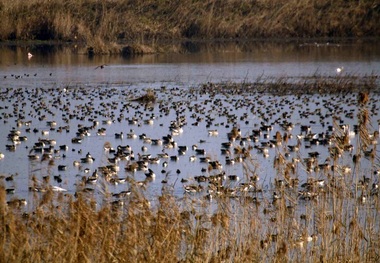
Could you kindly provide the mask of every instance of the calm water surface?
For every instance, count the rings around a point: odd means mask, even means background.
[[[342,124],[348,124],[352,128],[358,121],[351,117],[357,115],[356,94],[334,97],[330,95],[312,95],[279,97],[254,93],[245,95],[229,96],[204,94],[197,92],[189,92],[190,88],[208,82],[252,82],[261,77],[268,78],[289,77],[294,79],[311,75],[336,76],[336,67],[343,67],[342,75],[380,75],[380,47],[375,43],[348,44],[306,43],[258,43],[252,44],[197,45],[184,48],[182,53],[156,54],[126,58],[119,56],[101,56],[89,57],[81,54],[73,47],[41,46],[0,46],[1,107],[0,150],[5,156],[0,162],[0,172],[4,178],[14,173],[13,180],[4,181],[6,187],[15,189],[14,195],[7,195],[7,200],[14,197],[27,198],[30,194],[28,188],[33,175],[42,183],[44,177],[50,175],[50,183],[66,189],[73,194],[82,178],[91,175],[98,167],[108,165],[113,155],[103,150],[103,144],[109,141],[114,149],[119,145],[131,145],[135,155],[149,153],[153,157],[164,152],[171,156],[178,155],[178,148],[170,149],[160,145],[153,145],[140,139],[115,139],[115,133],[123,132],[124,136],[132,130],[137,135],[145,134],[152,139],[159,139],[171,133],[168,125],[182,115],[186,120],[182,133],[173,137],[177,144],[187,146],[187,152],[176,161],[161,159],[159,164],[149,164],[150,168],[156,173],[156,178],[147,188],[152,199],[161,192],[163,179],[167,179],[177,195],[185,193],[181,179],[189,180],[185,185],[195,184],[193,176],[218,174],[220,170],[201,171],[208,165],[200,161],[201,156],[220,161],[227,175],[239,175],[239,181],[226,181],[226,184],[237,187],[245,180],[243,164],[228,165],[221,151],[221,143],[228,141],[227,134],[234,126],[239,127],[243,137],[252,136],[252,130],[260,128],[264,124],[272,125],[273,130],[263,132],[256,142],[234,142],[230,151],[235,147],[261,146],[261,142],[269,142],[278,130],[294,135],[287,144],[296,145],[301,125],[310,125],[313,133],[327,132],[327,126],[332,124],[332,114],[339,114]],[[274,157],[279,149],[274,147],[268,149],[269,156],[265,156],[255,149],[251,150],[255,166],[251,167],[260,175],[260,183],[264,189],[270,189],[276,172],[273,168]],[[40,138],[56,140],[56,145],[52,147],[57,150],[59,145],[68,145],[68,151],[53,151],[54,166],[40,160],[32,161],[27,158],[35,144]],[[143,94],[146,88],[154,88],[160,101],[150,109],[127,100]],[[326,146],[317,145],[313,146],[303,143],[300,153],[305,158],[309,152],[319,151],[318,163],[324,163],[329,155]],[[81,125],[90,126],[95,119],[99,123],[80,144],[73,144],[71,140]],[[11,130],[19,130],[22,137],[27,135],[27,140],[16,146],[16,150],[10,152],[5,146],[13,143],[7,137]],[[374,94],[370,105],[374,130],[378,130],[379,112],[378,94]],[[283,112],[288,115],[287,119],[294,124],[293,130],[283,131],[279,125]],[[195,162],[189,162],[189,157],[197,154],[191,149],[194,144],[207,150],[206,156],[200,155]],[[88,152],[96,159],[91,164],[81,163],[80,167],[74,167],[73,162],[85,157]],[[108,190],[115,193],[129,189],[128,184],[108,184]],[[123,178],[132,175],[123,170],[129,161],[119,161],[118,177]],[[346,152],[340,165],[352,165],[352,152]],[[137,171],[133,176],[136,181],[143,181],[146,177],[144,171]],[[302,182],[309,175],[301,165],[297,170]],[[17,127],[18,116],[25,116],[24,121],[32,120],[30,127],[22,123]],[[368,163],[363,169],[368,174],[373,174],[373,168]],[[90,115],[82,115],[83,107],[92,107]],[[87,186],[101,192],[105,184]],[[218,136],[208,136],[209,129],[219,130]],[[57,121],[57,126],[51,130],[46,121]],[[67,171],[58,171],[57,166],[61,164],[68,167]],[[318,112],[328,116],[322,125]],[[96,134],[101,127],[106,130],[105,136]],[[136,116],[137,122],[133,125],[127,121]],[[64,121],[70,113],[74,116],[68,122]],[[26,55],[29,51],[34,55],[30,60]],[[70,127],[59,133],[58,127]],[[60,176],[61,182],[54,180],[52,176]],[[162,168],[163,161],[168,161],[168,167]],[[48,91],[38,91],[39,88],[52,88]],[[356,139],[354,133],[351,139],[354,146]],[[315,178],[323,178],[322,174],[316,173]],[[152,124],[144,123],[150,119],[154,120]],[[297,157],[293,152],[288,158]],[[96,67],[105,64],[103,69]],[[46,135],[41,131],[50,131]],[[143,152],[142,146],[148,148]],[[166,106],[167,112],[161,109]]]
[[[246,81],[253,81],[261,76],[274,77],[285,76],[290,77],[309,76],[314,74],[323,75],[336,75],[336,67],[344,67],[343,74],[368,75],[372,74],[379,75],[380,67],[380,49],[377,42],[361,43],[346,43],[338,44],[322,42],[318,43],[263,43],[259,42],[247,44],[198,44],[177,48],[183,53],[174,53],[156,54],[126,58],[119,56],[97,56],[90,58],[86,55],[79,55],[85,51],[78,48],[54,46],[31,46],[27,47],[13,46],[0,46],[0,74],[7,77],[2,83],[2,87],[21,87],[45,85],[89,84],[102,85],[108,84],[133,85],[159,85],[169,83],[188,86],[210,81],[214,82],[229,81],[237,82]],[[103,70],[94,70],[97,65],[107,64]],[[16,82],[10,75],[22,75]],[[29,60],[27,55],[30,51],[34,56]],[[28,74],[33,77],[25,78],[23,74]]]

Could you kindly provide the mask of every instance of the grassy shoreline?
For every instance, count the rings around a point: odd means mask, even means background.
[[[380,33],[380,5],[375,1],[311,1],[270,1],[266,0],[256,1],[242,1],[238,0],[220,1],[215,0],[199,1],[174,1],[102,0],[63,1],[53,0],[49,1],[45,0],[19,1],[3,0],[0,4],[0,14],[3,19],[0,28],[0,40],[48,40],[78,42],[84,42],[95,53],[123,53],[120,43],[128,43],[132,47],[132,51],[137,53],[154,51],[150,47],[153,43],[171,40],[221,39],[306,38],[327,38],[340,37],[349,38],[378,37]]]

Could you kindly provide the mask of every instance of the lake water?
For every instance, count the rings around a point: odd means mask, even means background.
[[[119,56],[101,56],[87,57],[80,49],[73,46],[18,46],[6,45],[0,46],[1,110],[1,122],[0,151],[5,156],[0,162],[0,170],[6,189],[15,189],[14,193],[6,195],[8,200],[16,197],[28,199],[34,191],[29,190],[32,180],[42,187],[47,184],[61,187],[74,194],[81,182],[101,167],[109,164],[113,154],[104,150],[104,143],[110,143],[113,148],[130,145],[137,161],[139,154],[150,154],[153,158],[165,152],[170,156],[178,156],[178,146],[187,146],[187,151],[176,160],[161,158],[159,164],[152,163],[147,166],[156,173],[154,181],[146,181],[146,171],[127,172],[124,168],[132,161],[121,160],[116,164],[120,169],[114,176],[118,178],[125,178],[129,176],[137,181],[143,181],[148,195],[153,200],[162,191],[163,186],[172,185],[175,195],[182,196],[188,186],[198,185],[193,176],[220,174],[223,170],[226,174],[225,185],[234,189],[249,181],[248,177],[253,174],[245,172],[243,163],[229,164],[220,144],[228,142],[227,133],[237,126],[243,137],[254,137],[252,132],[270,124],[273,130],[263,130],[256,140],[235,140],[230,148],[231,158],[240,157],[233,149],[250,148],[252,163],[249,167],[260,177],[260,187],[269,192],[273,187],[276,171],[273,167],[275,155],[288,153],[287,159],[308,157],[309,152],[319,152],[318,164],[326,163],[329,156],[328,147],[324,145],[312,145],[303,141],[299,153],[289,153],[286,145],[267,148],[268,156],[256,149],[272,140],[277,131],[293,135],[286,144],[295,145],[303,125],[309,126],[314,134],[329,133],[327,126],[333,125],[332,116],[339,116],[341,124],[348,124],[352,132],[359,109],[356,102],[358,94],[332,95],[326,94],[278,96],[251,91],[246,94],[212,94],[212,88],[204,92],[198,88],[205,83],[242,83],[253,82],[259,79],[276,79],[283,77],[297,80],[309,76],[337,76],[336,68],[343,68],[341,75],[363,76],[368,75],[380,76],[380,45],[374,42],[354,43],[261,43],[244,43],[210,44],[204,43],[181,45],[179,53],[163,53],[126,58]],[[159,139],[172,133],[170,126],[171,122],[178,122],[179,118],[185,119],[181,133],[173,136],[176,146],[172,148],[153,144],[138,137],[143,134],[152,139]],[[129,190],[130,185],[126,183],[111,184],[101,179],[95,184],[85,185],[99,194],[106,190],[114,194]],[[379,92],[374,92],[368,105],[371,114],[372,132],[379,129]],[[53,161],[42,161],[42,153],[32,149],[40,139],[55,140],[49,158]],[[148,107],[129,100],[144,94],[149,87],[155,90],[158,102]],[[17,130],[28,139],[16,145],[15,150],[6,149],[12,143],[8,138],[12,130]],[[82,144],[71,143],[79,128],[92,126],[95,120],[99,122],[82,139]],[[363,160],[363,170],[374,182],[378,181],[370,161]],[[339,163],[341,167],[352,166],[352,156],[354,152],[345,152]],[[310,175],[303,164],[297,167],[297,176],[304,183]],[[209,163],[201,162],[202,156],[220,162],[223,168],[211,170]],[[285,130],[280,127],[284,115],[294,126],[292,130]],[[192,148],[193,144],[205,150],[207,154],[198,154]],[[324,180],[325,174],[312,171],[312,177]],[[91,163],[82,162],[88,152],[95,160]],[[356,146],[357,135],[350,133],[352,145]],[[207,196],[207,184],[203,183],[202,195]],[[31,154],[39,155],[39,159],[33,160],[27,157]],[[228,175],[238,175],[238,180],[228,180]],[[124,132],[124,138],[116,138],[115,133]],[[210,135],[208,130],[217,130],[219,135]],[[133,131],[138,138],[126,138]],[[67,170],[58,170],[58,165],[65,165]],[[56,126],[49,126],[48,121],[56,121]],[[68,145],[67,150],[59,149],[60,145]],[[198,158],[193,162],[188,159],[193,155]],[[28,59],[27,52],[32,52],[33,57]],[[73,166],[74,161],[80,162],[80,166]],[[166,160],[168,167],[161,166]]]
[[[380,66],[379,62],[380,50],[378,43],[369,41],[364,43],[335,43],[323,42],[301,43],[274,43],[270,42],[210,44],[202,43],[183,45],[176,49],[183,53],[163,53],[127,58],[119,56],[101,56],[89,57],[83,54],[85,50],[71,46],[1,46],[0,51],[0,67],[2,76],[31,74],[37,76],[29,78],[22,78],[15,82],[10,76],[2,82],[2,87],[22,87],[42,85],[90,84],[101,85],[113,84],[128,85],[160,85],[168,83],[189,86],[210,81],[214,82],[231,81],[236,82],[256,80],[259,76],[276,77],[294,77],[315,75],[335,75],[338,67],[344,67],[343,74],[368,75],[379,75]],[[104,70],[94,70],[95,66],[107,64]],[[26,55],[29,51],[35,56],[30,61]]]

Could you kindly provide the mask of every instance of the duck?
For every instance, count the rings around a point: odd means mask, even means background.
[[[208,130],[208,135],[211,136],[217,136],[219,134],[218,131],[219,130]]]
[[[202,186],[200,185],[184,185],[183,187],[186,193],[195,193],[201,190],[202,190]]]
[[[156,176],[153,170],[149,168],[147,172],[145,174],[147,178],[152,178],[153,180]]]
[[[157,154],[157,156],[158,158],[167,159],[169,158],[169,154],[168,154],[164,152],[162,153]]]
[[[125,167],[125,171],[130,172],[136,172],[138,170],[139,166],[140,165],[136,162],[133,162],[129,164]]]
[[[131,128],[129,133],[127,133],[127,138],[130,139],[136,139],[138,137],[135,133],[133,129],[132,130]]]
[[[58,186],[51,186],[51,190],[54,192],[67,192],[67,189],[62,188]]]
[[[160,158],[158,157],[150,157],[148,160],[149,163],[152,164],[159,164],[160,162]]]
[[[163,143],[164,142],[160,139],[151,139],[152,146],[153,145],[162,145]]]
[[[58,171],[63,171],[67,170],[67,166],[65,165],[58,165]]]
[[[231,181],[238,181],[239,179],[240,178],[236,175],[228,175],[228,179]]]
[[[115,133],[115,139],[123,139],[124,135],[123,136],[123,132],[119,132],[121,133]]]
[[[204,149],[195,149],[196,154],[199,155],[205,155],[206,154],[206,150]]]
[[[28,156],[29,160],[37,160],[41,157],[39,155],[33,154],[29,154]]]
[[[81,162],[84,163],[93,163],[95,161],[95,157],[94,159],[89,152],[85,155],[87,156],[83,158],[81,158]]]
[[[8,207],[9,206],[13,207],[17,207],[26,206],[27,205],[27,201],[24,199],[13,199],[7,202]]]
[[[104,69],[105,67],[106,65],[107,67],[107,64],[104,64],[100,65],[94,68],[96,69],[101,68],[99,69]]]
[[[102,128],[98,129],[98,130],[96,134],[99,136],[105,136],[106,134],[106,129],[105,128]]]
[[[179,159],[180,158],[176,155],[172,155],[171,157],[170,155],[170,160],[173,161],[178,161]]]

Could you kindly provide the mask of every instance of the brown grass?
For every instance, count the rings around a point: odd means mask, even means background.
[[[143,195],[139,194],[123,200],[124,204],[107,202],[99,209],[95,209],[90,201],[81,196],[74,200],[68,196],[61,197],[46,193],[44,204],[40,204],[34,212],[22,213],[16,208],[11,208],[1,203],[1,258],[6,262],[57,262],[220,262],[224,261],[253,262],[271,261],[278,262],[290,261],[295,262],[305,262],[305,260],[331,262],[374,262],[378,261],[379,230],[378,219],[379,207],[377,199],[370,208],[350,197],[347,181],[331,182],[325,193],[321,193],[317,199],[294,202],[297,192],[286,187],[277,190],[282,197],[277,201],[263,200],[263,204],[256,203],[249,195],[234,199],[222,198],[217,200],[217,207],[214,213],[208,212],[209,202],[190,197],[178,202],[173,196],[164,194],[158,198],[157,207],[150,207]],[[303,202],[311,202],[304,213],[296,208]],[[4,195],[3,187],[0,194]]]
[[[198,1],[189,0],[175,1],[101,0],[62,1],[54,0],[40,0],[20,1],[2,0],[0,4],[0,14],[2,21],[0,28],[0,40],[50,40],[84,42],[98,53],[113,53],[120,52],[121,48],[114,48],[115,43],[126,42],[130,44],[145,44],[155,42],[159,40],[168,40],[188,38],[197,39],[265,38],[302,37],[376,37],[380,35],[380,7],[377,1],[347,1],[341,0],[333,1],[327,0],[317,1],[311,0],[301,1],[237,0],[220,1],[216,0]]]
[[[358,101],[362,102],[363,100],[362,96],[368,96],[368,91],[376,91],[378,88],[378,76],[374,75],[363,76],[347,75],[343,75],[338,77],[334,76],[324,76],[316,74],[312,76],[300,77],[292,78],[294,77],[258,77],[253,83],[222,83],[216,84],[210,83],[201,87],[201,91],[210,94],[226,93],[233,94],[243,94],[246,92],[251,92],[268,93],[280,96],[290,94],[342,94],[354,92],[359,94]],[[364,100],[368,100],[368,98],[364,98]]]

